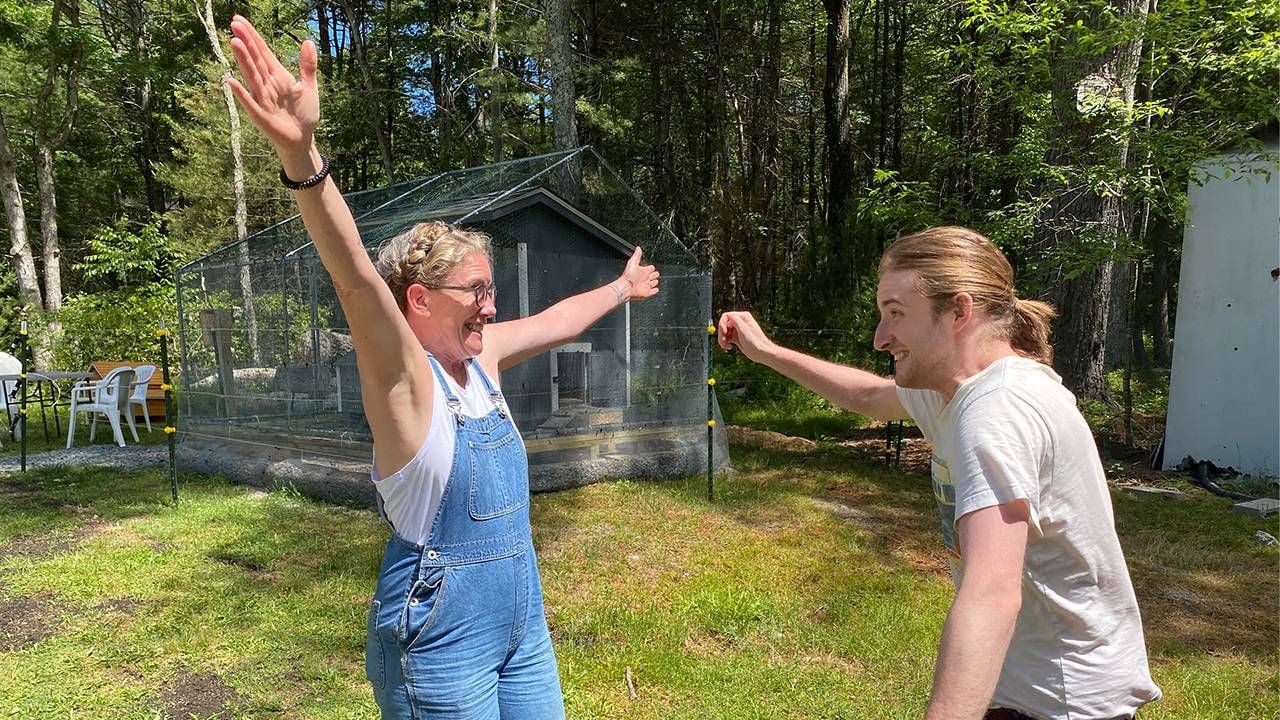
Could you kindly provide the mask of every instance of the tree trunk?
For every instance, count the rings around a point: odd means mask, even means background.
[[[4,205],[10,239],[9,260],[17,278],[19,298],[24,306],[43,311],[43,301],[31,247],[27,235],[27,227],[20,186],[17,176],[15,160],[7,130],[6,118],[0,107],[0,195]]]
[[[247,237],[247,206],[245,190],[245,174],[241,144],[241,133],[238,110],[233,96],[226,82],[230,75],[230,66],[222,50],[214,23],[212,0],[204,0],[203,12],[198,5],[196,11],[204,27],[214,55],[223,71],[221,90],[228,114],[230,142],[233,170],[233,190],[235,201],[235,215],[236,239],[240,244],[239,252],[240,264],[240,287],[252,362],[256,366],[261,364],[255,303],[249,261]]]
[[[54,148],[48,142],[39,142],[36,149],[35,165],[37,184],[40,201],[41,223],[41,239],[43,254],[44,298],[46,311],[55,312],[60,309],[62,296],[60,277],[60,265],[61,253],[57,221],[57,202],[53,163],[54,157]]]
[[[811,5],[808,32],[809,46],[807,95],[809,99],[809,106],[806,113],[808,140],[807,151],[806,182],[808,194],[807,220],[808,224],[807,241],[810,254],[809,268],[814,269],[813,254],[815,246],[817,211],[817,198],[816,157],[816,119],[813,109],[816,105],[816,59],[817,16]]]
[[[433,47],[430,54],[431,60],[428,76],[436,106],[436,121],[438,141],[438,167],[447,168],[452,166],[454,98],[449,71],[449,66],[452,61],[451,48],[451,33],[445,29],[451,22],[452,14],[449,7],[442,10],[441,6],[444,0],[432,0],[430,17],[435,36],[440,38],[440,45]]]
[[[1163,215],[1157,212],[1152,214],[1148,237],[1151,244],[1152,258],[1151,284],[1153,297],[1151,314],[1152,346],[1152,362],[1156,367],[1167,368],[1171,367],[1170,344],[1170,314],[1171,270],[1169,266],[1170,249],[1176,230],[1172,223]]]
[[[1104,355],[1104,366],[1110,368],[1121,367],[1125,364],[1131,339],[1131,329],[1134,315],[1132,303],[1127,300],[1131,295],[1136,277],[1136,262],[1126,257],[1116,259],[1113,263],[1110,295],[1114,301],[1108,314]]]
[[[365,96],[371,108],[377,108],[378,89],[374,83],[372,71],[369,64],[362,26],[362,15],[353,14],[351,2],[342,2],[340,6],[346,19],[356,62],[360,70]],[[387,127],[384,112],[370,111],[368,117],[380,152],[383,169],[388,184],[395,183],[392,140]]]
[[[551,102],[553,145],[556,150],[565,151],[579,146],[576,119],[576,92],[574,76],[574,61],[571,39],[572,38],[570,0],[549,0],[547,8],[547,37],[551,92]],[[579,194],[578,179],[572,168],[563,167],[558,175],[560,192],[569,203],[577,203]]]
[[[499,53],[497,33],[498,27],[498,7],[497,0],[488,0],[488,36],[490,51],[490,106],[489,110],[493,149],[493,161],[498,162],[502,161],[504,156],[503,137],[503,126],[501,109],[502,103],[499,81]]]
[[[838,237],[844,232],[848,201],[852,195],[853,173],[850,140],[851,125],[848,111],[850,35],[849,29],[849,0],[822,0],[827,14],[827,43],[826,74],[824,88],[824,113],[829,181],[827,197],[826,219],[831,235]],[[836,242],[831,251],[838,252]]]
[[[315,3],[317,23],[318,70],[323,80],[332,80],[332,43],[330,29],[330,22],[328,6],[328,0],[319,0]]]
[[[1083,267],[1060,264],[1050,271],[1049,284],[1060,314],[1055,327],[1056,366],[1067,387],[1080,397],[1103,399],[1107,397],[1104,369],[1107,321],[1112,302],[1113,262],[1104,251],[1127,233],[1126,207],[1118,193],[1098,193],[1079,178],[1077,188],[1054,181],[1045,188],[1050,198],[1036,220],[1036,239],[1041,248],[1061,258],[1104,256]],[[1088,32],[1101,28],[1107,16],[1099,12],[1077,17],[1069,14],[1065,21],[1067,27],[1051,50],[1053,127],[1046,162],[1051,166],[1065,168],[1067,177],[1084,175],[1089,168],[1124,168],[1127,157],[1127,139],[1118,142],[1102,131],[1108,110],[1094,109],[1080,101],[1103,96],[1121,99],[1125,109],[1132,107],[1141,40],[1135,33],[1099,55],[1079,51],[1077,32],[1071,29],[1078,19]],[[1127,20],[1146,14],[1146,0],[1111,0],[1116,16]]]
[[[908,42],[911,25],[907,16],[908,11],[905,0],[900,0],[894,11],[895,24],[894,45],[893,74],[894,79],[892,97],[893,125],[891,133],[889,157],[892,169],[903,170],[903,153],[904,117],[903,108],[905,75],[905,49]]]
[[[80,24],[80,0],[55,0],[48,35],[50,51],[44,83],[38,96],[33,124],[35,132],[35,167],[41,214],[41,242],[44,264],[44,310],[53,313],[60,309],[62,297],[60,260],[61,254],[57,217],[57,198],[53,164],[56,151],[69,141],[78,108],[78,85],[80,65],[83,57],[83,43],[76,41],[65,51],[61,46],[61,17],[65,13],[72,32],[78,31]],[[46,360],[51,359],[51,346],[61,332],[55,316],[46,337],[37,342],[37,355]],[[65,104],[58,119],[51,117],[50,102],[60,74],[64,83]]]
[[[144,179],[149,210],[159,215],[168,209],[164,185],[156,178],[156,168],[160,161],[161,141],[154,113],[155,101],[152,78],[146,74],[138,87],[136,93],[140,118],[142,141],[139,146],[139,166]],[[135,58],[145,61],[149,56],[149,43],[150,37],[147,24],[148,15],[141,0],[130,2],[130,11],[135,28],[134,45]]]
[[[552,90],[552,115],[554,139],[554,147],[558,150],[567,150],[578,146],[575,111],[576,99],[574,79],[574,65],[571,41],[571,20],[569,0],[549,0],[547,11],[549,56]]]

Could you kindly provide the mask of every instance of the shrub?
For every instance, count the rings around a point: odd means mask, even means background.
[[[63,331],[60,342],[54,347],[54,359],[56,367],[70,369],[87,369],[90,363],[97,360],[145,361],[159,365],[160,351],[155,332],[161,319],[171,328],[177,328],[177,307],[174,285],[168,282],[156,282],[129,288],[68,297],[59,313]],[[176,349],[171,345],[171,365],[177,365]]]

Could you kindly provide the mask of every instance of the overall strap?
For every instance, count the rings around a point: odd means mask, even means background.
[[[501,417],[506,418],[508,414],[508,410],[503,396],[500,390],[496,389],[478,362],[472,357],[467,360],[476,371]]]
[[[445,395],[448,408],[452,413],[459,424],[464,424],[463,416],[461,410],[461,401],[451,390],[448,382],[442,368],[437,360],[430,353],[426,353],[429,364],[438,380],[438,384]]]

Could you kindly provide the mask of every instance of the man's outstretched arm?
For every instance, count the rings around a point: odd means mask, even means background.
[[[775,344],[764,333],[748,311],[725,312],[719,321],[718,342],[723,349],[737,348],[751,360],[769,367],[845,409],[880,420],[898,420],[910,417],[899,401],[894,380],[860,369],[826,361]]]

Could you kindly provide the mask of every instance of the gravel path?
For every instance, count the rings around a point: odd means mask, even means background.
[[[168,461],[168,445],[129,445],[122,448],[115,445],[97,445],[55,450],[27,455],[27,468],[58,465],[115,467],[124,470],[132,470],[164,464]],[[17,454],[0,457],[0,472],[16,472],[20,470],[21,460]]]

